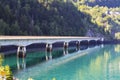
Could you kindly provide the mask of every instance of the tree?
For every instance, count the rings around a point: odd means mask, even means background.
[[[16,22],[12,24],[10,30],[10,34],[13,35],[19,35],[20,33],[20,28],[17,21],[14,21]]]
[[[9,34],[9,28],[8,24],[6,24],[1,18],[0,20],[0,35],[5,35]]]

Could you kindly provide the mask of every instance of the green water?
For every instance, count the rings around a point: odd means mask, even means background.
[[[72,50],[70,54],[63,55],[63,51],[59,50],[60,51],[55,51],[51,54],[54,56],[57,54],[59,57],[53,57],[53,59],[46,61],[45,58],[45,53],[43,52],[27,53],[27,57],[24,59],[17,59],[16,56],[13,56],[5,57],[4,64],[9,64],[15,77],[19,78],[21,80],[27,80],[28,78],[32,78],[35,80],[120,80],[120,45],[107,45],[103,47],[99,46],[85,50],[79,51]],[[18,64],[20,65],[18,70]]]

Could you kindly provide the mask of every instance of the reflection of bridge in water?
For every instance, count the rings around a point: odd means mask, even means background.
[[[84,44],[87,45],[92,45],[101,44],[103,42],[103,38],[87,37],[78,37],[64,36],[65,37],[61,36],[48,36],[50,37],[46,36],[0,36],[0,46],[2,46],[13,45],[18,47],[17,50],[17,55],[20,56],[25,57],[27,49],[25,48],[28,46],[32,44],[39,43],[45,43],[46,45],[46,52],[49,53],[50,57],[49,56],[50,60],[52,58],[51,55],[52,48],[53,44],[59,42],[63,43],[64,53],[65,54],[69,53],[67,51],[67,50],[69,46],[70,41],[71,42],[75,42],[76,46],[77,51],[78,50],[80,49],[80,45]],[[45,58],[48,59],[48,57]],[[21,54],[23,55],[20,55]]]

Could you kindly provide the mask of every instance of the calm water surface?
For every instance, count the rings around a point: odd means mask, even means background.
[[[20,79],[21,80],[27,80],[28,78],[32,78],[35,80],[120,80],[120,45],[107,45],[103,47],[99,46],[92,48],[91,48],[84,50],[77,51],[73,50],[69,51],[69,54],[65,55],[63,55],[63,51],[60,50],[52,52],[53,58],[52,60],[45,61],[45,53],[43,52],[39,52],[27,53],[27,57],[23,59],[17,58],[16,55],[12,55],[8,57],[6,56],[3,64],[5,65],[8,64],[11,68],[14,76]],[[60,57],[55,57],[55,56],[59,56]]]

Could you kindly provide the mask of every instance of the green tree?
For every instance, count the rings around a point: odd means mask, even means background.
[[[0,20],[0,35],[5,35],[9,34],[9,28],[8,24],[6,24],[1,18]]]
[[[10,30],[11,28],[10,33],[12,35],[19,35],[20,33],[20,28],[17,21],[14,21],[16,22],[12,24]]]

